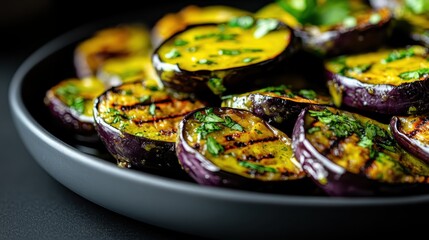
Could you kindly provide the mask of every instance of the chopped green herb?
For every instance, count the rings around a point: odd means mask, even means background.
[[[75,85],[71,83],[69,83],[56,89],[55,93],[62,96],[71,95],[75,95],[79,94],[80,91],[78,87]]]
[[[221,130],[222,128],[219,124],[212,122],[203,122],[196,130],[196,131],[201,139],[205,139],[207,136],[209,134],[213,132]]]
[[[346,75],[347,72],[352,72],[357,74],[361,74],[368,71],[372,66],[372,64],[362,64],[360,65],[359,65],[351,67],[345,65],[339,70],[339,74],[344,75]]]
[[[406,7],[416,14],[421,14],[429,12],[429,1],[425,0],[405,0]]]
[[[177,49],[173,48],[170,52],[166,53],[165,56],[168,59],[173,59],[177,58],[181,56],[181,54]]]
[[[219,55],[237,55],[241,54],[241,51],[237,49],[220,49],[218,52]]]
[[[149,100],[150,98],[151,100],[151,96],[149,95],[144,95],[146,96],[139,97],[138,100],[140,103],[143,103]]]
[[[160,89],[156,86],[150,85],[146,86],[145,87],[152,91],[157,91]]]
[[[380,15],[381,14],[375,13],[374,13],[370,16],[369,21],[372,24],[378,24],[381,20],[382,19]]]
[[[119,111],[118,110],[113,108],[109,108],[107,111],[107,113],[111,115],[113,118],[114,119],[110,122],[113,124],[115,124],[119,122],[123,119],[128,119],[128,116],[124,114],[123,114]]]
[[[240,131],[241,132],[243,131],[243,127],[239,124],[233,120],[228,116],[226,116],[225,119],[224,125],[234,130]]]
[[[149,108],[149,114],[153,116],[155,116],[156,112],[156,107],[155,103],[152,103]]]
[[[247,57],[243,59],[242,62],[245,63],[250,63],[254,61],[255,60],[259,59],[259,57]]]
[[[321,130],[320,127],[312,127],[310,128],[309,128],[307,132],[310,134],[312,134]]]
[[[299,22],[304,23],[314,12],[317,8],[318,2],[317,4],[317,0],[277,0],[277,2],[281,8],[282,8],[287,12],[289,13],[299,21]]]
[[[279,21],[275,19],[258,19],[256,23],[256,29],[254,33],[254,37],[257,38],[261,38],[270,32],[276,29],[279,25]]]
[[[216,141],[213,137],[209,136],[206,143],[207,145],[207,149],[209,153],[216,156],[220,153],[224,151],[224,150],[223,146]]]
[[[254,129],[257,134],[263,134],[262,131],[261,131],[258,129]]]
[[[422,78],[423,77],[428,77],[429,73],[429,68],[424,68],[420,69],[411,71],[404,72],[398,75],[401,79],[406,80],[417,80]]]
[[[208,38],[216,37],[218,34],[216,33],[210,33],[208,34],[198,35],[193,38],[196,40],[200,40]]]
[[[279,85],[281,86],[272,86],[261,89],[258,91],[265,92],[271,92],[276,94],[281,95],[289,93],[292,93],[292,95],[294,96],[287,96],[290,97],[294,97],[295,95],[291,91],[289,86],[283,85]]]
[[[200,40],[210,38],[216,38],[216,41],[233,40],[235,40],[238,35],[239,34],[234,34],[216,33],[210,33],[208,34],[198,35],[193,38],[196,40]]]
[[[310,100],[314,100],[317,96],[316,92],[313,90],[302,89],[300,90],[299,90],[298,94],[301,96]]]
[[[228,26],[231,27],[239,27],[243,29],[249,29],[253,27],[255,21],[253,17],[249,16],[240,16],[242,17],[237,17],[233,18],[228,22]]]
[[[182,39],[177,39],[174,41],[174,45],[177,46],[184,46],[188,44],[188,42]]]
[[[356,26],[357,24],[357,19],[355,17],[349,16],[350,17],[346,17],[343,21],[343,26],[346,28],[352,28]]]
[[[218,95],[223,93],[226,89],[224,85],[223,84],[223,80],[220,78],[212,77],[212,79],[211,77],[207,83],[209,87],[212,91],[214,94]]]
[[[85,102],[84,98],[80,97],[74,97],[76,98],[72,98],[71,103],[69,105],[72,109],[76,110],[78,113],[82,114],[84,112],[85,108]]]
[[[244,48],[246,49],[242,49],[242,52],[263,52],[263,49],[256,49]]]
[[[121,94],[130,96],[131,94],[132,96],[133,92],[131,89],[124,89],[126,90],[122,90]]]
[[[218,34],[217,39],[217,41],[234,40],[235,40],[238,35],[239,34]]]
[[[205,115],[204,122],[223,123],[224,121],[224,119],[220,117],[213,113],[209,113]]]
[[[190,47],[186,49],[187,51],[192,53],[197,51],[198,49],[198,47],[196,46],[192,46],[194,47]]]
[[[396,50],[391,52],[386,58],[382,60],[382,63],[387,63],[391,62],[405,58],[410,57],[415,55],[414,49],[412,48],[407,48],[409,49],[400,50]]]
[[[208,65],[218,64],[216,62],[208,59],[199,59],[197,62],[197,64]]]
[[[246,161],[240,161],[239,164],[240,166],[253,170],[257,171],[259,173],[269,172],[273,173],[277,173],[277,170],[274,168],[261,165],[253,163]]]

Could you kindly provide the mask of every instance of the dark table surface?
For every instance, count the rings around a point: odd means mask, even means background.
[[[84,24],[124,13],[129,10],[146,12],[151,14],[178,10],[193,1],[158,1],[149,5],[126,0],[122,0],[114,5],[107,5],[102,1],[87,1],[26,0],[15,3],[0,4],[0,27],[2,39],[0,49],[0,124],[1,128],[0,145],[2,155],[0,159],[0,239],[169,239],[181,237],[188,239],[200,239],[196,236],[191,236],[142,223],[118,214],[99,206],[81,197],[63,186],[45,172],[36,162],[26,149],[17,133],[11,117],[8,101],[8,88],[13,75],[21,63],[33,52],[49,40]],[[228,1],[205,1],[204,5],[223,3]],[[253,9],[268,1],[253,1]]]

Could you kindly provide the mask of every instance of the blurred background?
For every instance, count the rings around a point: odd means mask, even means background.
[[[0,47],[0,57],[9,56],[20,59],[33,51],[49,40],[61,34],[84,24],[126,14],[135,14],[150,7],[154,16],[147,17],[149,24],[153,24],[155,19],[163,12],[174,12],[189,4],[195,4],[200,6],[218,4],[223,4],[255,10],[267,3],[272,1],[267,0],[253,1],[250,3],[240,0],[231,1],[213,0],[196,1],[184,0],[177,1],[169,0],[144,1],[121,0],[116,2],[96,0],[75,0],[71,1],[51,0],[22,0],[18,1],[8,0],[3,0],[0,4],[0,30],[2,37]],[[143,15],[141,19],[146,19]]]

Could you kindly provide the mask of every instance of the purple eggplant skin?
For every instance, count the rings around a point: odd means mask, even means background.
[[[429,185],[424,183],[386,183],[370,179],[361,174],[355,174],[348,171],[344,168],[334,163],[319,152],[306,137],[305,120],[305,116],[310,108],[305,108],[299,115],[293,130],[292,141],[292,146],[296,157],[309,177],[321,188],[329,195],[334,196],[381,196],[404,195],[409,195],[427,193],[429,190]]]
[[[289,29],[290,31],[289,44],[280,54],[262,62],[255,63],[244,66],[231,68],[211,70],[203,70],[191,71],[179,68],[180,66],[163,62],[159,54],[159,50],[163,45],[162,43],[154,52],[152,56],[152,61],[158,75],[166,88],[171,89],[177,92],[186,93],[192,93],[197,95],[198,97],[207,98],[207,95],[213,95],[213,92],[208,86],[208,81],[215,76],[222,76],[222,82],[224,87],[229,90],[234,89],[244,84],[251,84],[252,79],[254,79],[277,67],[281,63],[283,62],[299,49],[300,43],[298,39],[296,38],[293,30],[280,21],[278,29]],[[176,33],[172,36],[163,42],[167,42],[174,38],[178,35],[194,27],[217,25],[210,23],[208,24],[201,24],[191,25],[181,31]],[[214,95],[219,95],[217,92]],[[247,81],[244,83],[243,80]]]
[[[392,18],[391,14],[386,14],[386,17],[382,18],[378,23],[347,29],[335,29],[330,31],[319,33],[316,35],[305,29],[295,29],[296,36],[302,40],[303,44],[303,48],[311,52],[314,52],[326,57],[331,57],[346,54],[350,54],[368,51],[376,49],[380,46],[382,46],[389,37],[392,29]]]
[[[398,143],[400,145],[409,152],[419,158],[425,161],[429,164],[429,147],[418,140],[413,138],[412,137],[407,135],[402,129],[401,123],[398,116],[393,116],[390,122],[390,129],[395,139]],[[427,117],[423,117],[427,122]],[[418,131],[419,129],[412,131]],[[423,131],[425,131],[424,129],[423,127]]]
[[[394,86],[386,84],[369,84],[358,81],[358,80],[327,71],[328,85],[330,89],[334,99],[339,99],[341,105],[345,105],[354,109],[359,110],[383,114],[396,115],[420,114],[429,111],[429,80],[420,81],[402,84],[398,86]]]
[[[100,139],[104,144],[109,153],[117,160],[118,166],[126,168],[147,169],[171,171],[182,171],[177,159],[175,152],[175,143],[155,140],[133,135],[119,130],[111,126],[102,119],[98,113],[98,108],[94,106],[94,115],[95,127]],[[97,97],[95,104],[97,106],[100,100]]]
[[[84,136],[92,136],[97,134],[94,127],[94,122],[92,118],[79,116],[79,114],[74,112],[71,108],[67,106],[58,98],[53,94],[48,93],[44,100],[45,104],[48,108],[52,116],[57,119],[61,124],[72,132]]]

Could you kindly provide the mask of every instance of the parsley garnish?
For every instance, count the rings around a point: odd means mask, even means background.
[[[249,29],[253,27],[255,21],[253,17],[249,16],[240,16],[242,17],[237,17],[233,18],[228,22],[228,26],[231,27],[239,27],[243,29]]]
[[[200,137],[201,138],[205,139],[208,134],[222,129],[222,125],[232,129],[232,130],[243,131],[243,127],[232,119],[231,117],[227,116],[223,118],[219,116],[214,113],[212,108],[207,108],[204,115],[202,112],[196,112],[194,115],[195,120],[196,120],[202,123],[196,130],[197,134],[198,132]]]
[[[216,41],[234,40],[235,40],[238,35],[239,34],[234,34],[216,33],[210,33],[208,34],[198,35],[193,38],[196,40],[200,40],[210,38],[216,38]]]
[[[321,130],[320,127],[312,127],[310,128],[306,131],[310,134],[312,134]]]
[[[381,14],[375,13],[374,13],[370,16],[369,21],[372,24],[378,24],[381,20],[382,19],[380,15]]]
[[[247,57],[243,59],[242,62],[245,63],[250,63],[254,61],[255,60],[259,59],[259,57]]]
[[[226,116],[225,119],[224,125],[234,130],[241,131],[241,132],[243,131],[243,127],[239,124],[233,120],[228,116]]]
[[[279,21],[275,19],[258,19],[256,23],[256,29],[254,33],[254,37],[257,38],[261,38],[270,32],[274,30],[278,27],[279,23]]]
[[[211,89],[214,94],[218,95],[223,93],[226,89],[224,85],[223,84],[223,80],[221,78],[213,77],[209,79],[207,83],[209,88]]]
[[[149,95],[145,95],[143,96],[138,98],[138,101],[141,103],[143,103],[150,99],[152,97]]]
[[[302,89],[300,90],[299,90],[298,94],[301,96],[310,100],[314,100],[317,96],[316,92],[314,90]]]
[[[63,97],[67,106],[81,114],[83,114],[85,109],[85,99],[77,94],[81,93],[80,92],[79,88],[75,85],[71,83],[69,83],[56,89],[55,93]]]
[[[398,75],[401,79],[406,80],[417,80],[422,78],[423,77],[427,77],[429,74],[429,68],[424,68],[420,69],[411,71],[404,72]]]
[[[197,62],[197,64],[206,65],[210,65],[217,64],[216,62],[208,59],[199,59]]]
[[[156,112],[156,105],[153,103],[152,103],[149,108],[149,113],[150,115],[155,116]]]
[[[241,51],[237,49],[221,49],[218,51],[219,55],[237,55],[241,54]]]
[[[173,48],[170,52],[166,53],[165,56],[168,59],[173,59],[177,58],[181,56],[181,54],[177,49]]]
[[[240,161],[239,164],[241,166],[249,169],[254,170],[260,173],[269,172],[273,173],[277,173],[277,170],[274,168],[261,165],[253,163],[246,161]]]
[[[177,39],[174,41],[174,45],[177,46],[184,46],[188,44],[188,42],[182,39]]]
[[[206,143],[207,145],[207,149],[209,153],[216,156],[220,153],[224,151],[224,150],[223,146],[216,141],[213,137],[209,136]]]
[[[402,59],[408,57],[414,56],[415,54],[414,49],[412,48],[408,48],[410,49],[398,50],[392,51],[386,58],[382,60],[382,63],[387,63]]]

